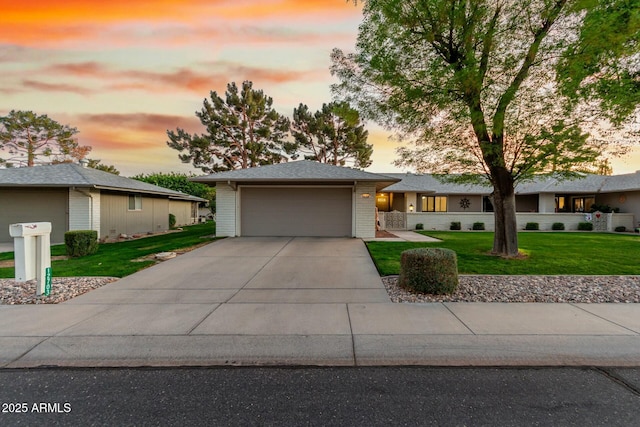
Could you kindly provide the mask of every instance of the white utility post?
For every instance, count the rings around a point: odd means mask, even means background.
[[[50,222],[36,222],[34,223],[22,223],[12,224],[9,226],[10,236],[14,238],[15,280],[21,282],[37,279],[36,295],[39,296],[43,294],[49,295],[51,284],[51,267],[50,244],[50,235],[52,227]]]

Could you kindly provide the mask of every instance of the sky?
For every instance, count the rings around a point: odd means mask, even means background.
[[[191,132],[201,133],[203,128],[195,114],[212,90],[223,96],[228,82],[252,81],[254,89],[260,89],[273,98],[275,110],[289,117],[301,102],[314,111],[331,100],[330,84],[336,81],[329,73],[331,51],[335,46],[349,52],[353,50],[361,17],[360,7],[343,0],[0,0],[0,116],[12,110],[29,110],[77,128],[79,144],[94,147],[88,157],[116,167],[125,176],[155,172],[202,172],[180,161],[177,152],[166,145],[166,131],[179,127]],[[370,172],[401,172],[392,165],[398,142],[389,141],[387,132],[368,122],[369,141],[374,147]],[[634,172],[640,168],[640,149],[612,162],[615,174]]]

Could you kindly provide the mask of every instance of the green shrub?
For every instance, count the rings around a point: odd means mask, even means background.
[[[401,256],[400,275],[398,281],[399,286],[421,292],[433,294],[440,294],[453,293],[456,289],[459,282],[458,278],[457,259],[456,253],[450,249],[438,248],[417,248],[402,252]]]
[[[450,226],[450,230],[461,230],[461,222],[451,222]]]
[[[614,228],[615,232],[626,232],[626,227],[624,226],[618,226]]]
[[[618,213],[620,212],[620,208],[616,207],[612,207],[606,204],[593,204],[590,209],[590,212],[594,212],[599,211],[603,213]]]
[[[475,222],[474,224],[473,222],[472,229],[475,230],[485,230],[485,226],[483,222]]]
[[[592,231],[593,229],[593,224],[590,222],[582,222],[578,223],[578,230],[583,231]]]
[[[174,228],[176,224],[176,218],[174,214],[170,213],[169,214],[169,228]]]
[[[565,230],[565,228],[564,223],[557,222],[552,224],[552,230]]]
[[[539,230],[539,223],[535,222],[528,222],[527,224],[526,222],[525,230]]]
[[[98,249],[97,231],[91,230],[75,230],[73,231],[69,231],[64,234],[66,253],[68,256],[75,257],[80,257],[96,253]]]
[[[415,228],[417,229],[415,230],[422,230],[424,229],[424,225],[422,223],[418,223]]]

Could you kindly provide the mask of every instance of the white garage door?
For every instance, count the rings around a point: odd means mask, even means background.
[[[241,188],[241,236],[318,236],[335,237],[352,236],[352,188]]]

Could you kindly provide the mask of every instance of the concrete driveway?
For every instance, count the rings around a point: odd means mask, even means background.
[[[201,248],[127,277],[70,301],[66,304],[111,303],[127,304],[140,303],[347,303],[390,302],[380,278],[363,242],[359,239],[339,238],[244,237],[223,239]]]

